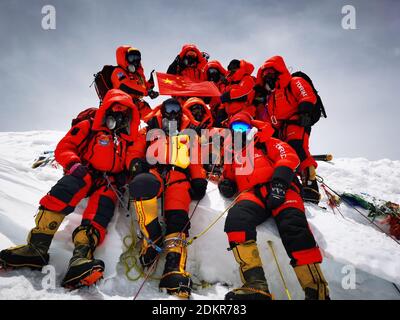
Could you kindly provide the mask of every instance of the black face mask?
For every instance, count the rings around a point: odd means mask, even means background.
[[[203,106],[199,105],[195,105],[190,108],[190,110],[191,112],[196,121],[202,122],[201,121],[203,120],[204,112]]]
[[[218,69],[213,68],[209,68],[207,72],[207,76],[208,80],[217,83],[221,78],[221,74]]]
[[[167,136],[171,136],[178,135],[179,133],[180,121],[178,120],[170,120],[166,118],[163,118],[162,121],[162,129]]]
[[[196,57],[190,56],[185,56],[183,60],[183,64],[187,67],[194,67],[197,63],[198,61]]]
[[[273,91],[276,87],[276,83],[278,79],[278,74],[268,74],[268,75],[264,77],[265,89],[268,91]]]
[[[164,103],[162,110],[163,119],[164,118],[165,118],[169,120],[179,120],[182,114],[182,109],[179,103],[180,102],[175,102],[174,101],[170,102]]]
[[[131,51],[126,54],[126,60],[128,63],[128,65],[132,65],[135,66],[136,69],[140,67],[141,61],[141,55],[139,51]]]
[[[129,123],[129,120],[126,114],[127,113],[120,112],[116,112],[110,111],[112,112],[107,113],[105,123],[108,129],[115,131],[123,129],[128,127]]]

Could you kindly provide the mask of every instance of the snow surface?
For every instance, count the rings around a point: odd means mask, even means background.
[[[400,246],[376,228],[351,208],[342,203],[340,207],[342,215],[313,205],[306,205],[307,216],[312,230],[325,257],[322,268],[329,283],[332,299],[400,299],[400,294],[392,283],[400,287]],[[119,259],[124,249],[122,240],[129,232],[131,217],[123,208],[118,208],[110,225],[105,243],[96,250],[96,257],[105,261],[106,266],[105,277],[94,287],[71,291],[65,290],[60,285],[73,249],[71,238],[72,231],[79,225],[81,213],[86,201],[82,201],[75,212],[65,219],[50,248],[50,263],[56,270],[55,288],[48,288],[47,274],[26,269],[0,272],[0,299],[133,299],[143,282],[143,278],[132,282],[127,279]],[[32,131],[28,132],[0,132],[0,249],[24,243],[29,230],[34,226],[34,218],[39,200],[62,175],[62,169],[49,166],[31,169],[32,162],[43,150],[52,150],[64,133],[51,131]],[[238,269],[231,252],[227,251],[228,243],[223,230],[225,215],[205,234],[193,242],[188,252],[188,271],[192,273],[194,282],[198,283],[203,280],[213,284],[204,288],[197,287],[192,294],[192,299],[222,299],[227,291],[240,284]],[[366,192],[372,196],[400,203],[400,161],[382,160],[373,162],[362,158],[350,159],[337,159],[330,163],[321,163],[317,173],[324,178],[327,185],[340,192]],[[272,240],[284,276],[293,299],[303,299],[304,296],[282,245],[274,222],[269,220],[258,227],[258,244],[270,288],[276,299],[287,299],[279,274],[267,241]],[[192,220],[191,236],[197,235],[219,216],[231,202],[220,197],[216,184],[209,183],[207,194],[198,206]],[[157,280],[149,279],[136,299],[176,299],[158,291]],[[356,289],[344,289],[342,283],[346,278],[349,266],[356,270]],[[161,258],[154,276],[159,276],[164,268]],[[326,207],[326,198],[320,204]]]

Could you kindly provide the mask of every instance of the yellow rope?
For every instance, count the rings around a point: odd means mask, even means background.
[[[251,189],[246,189],[238,194],[232,201],[230,205],[217,217],[214,221],[201,232],[192,238],[187,241],[187,246],[191,245],[193,242],[193,241],[197,239],[203,235],[211,229],[233,205],[234,205],[241,194]]]
[[[147,275],[142,268],[140,263],[138,260],[139,254],[140,256],[139,250],[141,250],[137,248],[138,244],[135,225],[133,217],[132,217],[130,225],[130,233],[123,238],[123,243],[125,250],[121,255],[120,259],[121,263],[124,267],[126,276],[129,281],[136,281],[143,277]],[[133,269],[139,274],[135,277],[132,277],[130,274]],[[150,275],[148,278],[155,280],[159,280],[159,277],[154,277]]]

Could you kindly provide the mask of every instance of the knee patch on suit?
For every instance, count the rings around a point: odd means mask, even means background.
[[[142,173],[133,178],[133,179],[129,186],[130,197],[135,200],[147,200],[156,197],[159,192],[161,185],[160,181],[152,174],[148,173]]]

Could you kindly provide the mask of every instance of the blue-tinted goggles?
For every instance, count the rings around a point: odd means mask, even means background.
[[[231,123],[231,129],[235,132],[246,132],[250,130],[251,130],[251,125],[247,123],[239,121],[238,121]]]

